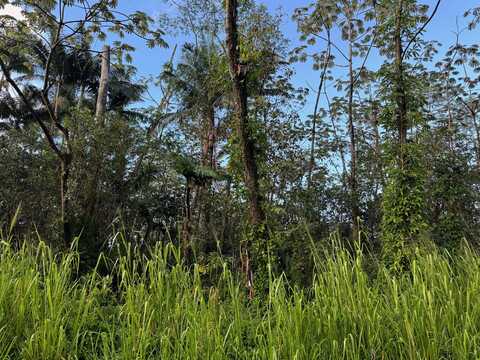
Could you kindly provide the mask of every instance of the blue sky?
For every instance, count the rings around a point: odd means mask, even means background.
[[[454,33],[457,28],[457,20],[459,28],[464,28],[466,24],[463,14],[466,10],[478,5],[478,0],[442,0],[437,15],[428,26],[425,35],[425,39],[438,41],[444,45],[440,52],[440,56],[444,50],[455,41]],[[168,37],[170,49],[147,49],[141,41],[133,41],[137,50],[134,54],[134,64],[139,70],[139,76],[157,75],[160,71],[162,66],[169,58],[175,43],[181,44],[183,39]],[[285,15],[282,27],[284,34],[290,41],[292,47],[299,44],[297,31],[295,23],[290,19],[295,8],[305,6],[312,0],[258,0],[259,3],[264,3],[273,13],[280,8]],[[174,15],[175,9],[170,7],[162,0],[120,0],[120,9],[124,11],[132,11],[137,10],[144,11],[153,17],[163,14]],[[295,65],[295,71],[294,84],[303,87],[316,87],[318,82],[318,72],[314,72],[310,64],[300,63]],[[478,41],[478,32],[464,32],[461,38],[462,42],[470,44]],[[313,94],[304,111],[307,114],[311,112],[314,95]],[[375,66],[379,59],[375,59],[376,55],[372,53],[368,64]],[[432,9],[438,0],[426,0]],[[154,96],[159,94],[153,89]],[[321,51],[321,44],[318,49]]]

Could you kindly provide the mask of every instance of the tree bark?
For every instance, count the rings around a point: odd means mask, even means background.
[[[308,168],[307,183],[309,189],[312,181],[312,176],[315,165],[316,134],[317,123],[318,113],[321,95],[330,59],[331,53],[330,33],[330,29],[328,27],[327,30],[328,47],[327,54],[323,64],[321,76],[316,99],[312,121],[311,138],[310,159]]]
[[[192,257],[191,235],[192,219],[191,202],[191,198],[192,180],[188,177],[185,191],[185,208],[184,221],[182,227],[181,245],[183,256],[187,263],[190,264]]]
[[[396,121],[398,129],[398,140],[400,148],[400,167],[403,168],[405,160],[405,146],[407,142],[407,131],[408,127],[407,120],[407,107],[406,90],[404,86],[403,48],[402,43],[402,21],[404,2],[400,0],[396,9],[395,22],[394,42],[395,48],[395,82],[396,114]]]
[[[204,184],[198,185],[198,201],[199,205],[198,228],[201,237],[204,241],[202,248],[203,253],[208,253],[214,249],[210,228],[210,215],[211,211],[210,200],[210,193],[212,184],[212,180],[207,180]],[[216,168],[215,157],[216,128],[215,123],[215,108],[212,102],[207,108],[204,115],[204,132],[202,138],[202,165],[213,170]]]
[[[252,225],[259,225],[263,223],[265,219],[265,215],[261,205],[261,197],[259,187],[259,179],[256,159],[255,154],[255,144],[252,138],[249,124],[248,111],[247,77],[246,66],[240,63],[240,58],[238,38],[237,17],[237,0],[227,0],[227,19],[226,23],[227,41],[227,49],[229,57],[230,72],[233,84],[234,102],[237,118],[238,133],[241,146],[244,165],[244,174],[245,182],[248,192],[250,207],[250,220]]]
[[[203,165],[209,167],[213,169],[216,167],[215,164],[214,153],[216,137],[215,116],[215,109],[212,103],[209,107],[205,113],[205,121],[206,129],[204,135],[203,143],[202,148],[202,161]]]
[[[102,58],[100,79],[96,105],[96,114],[97,120],[104,115],[106,110],[107,98],[109,82],[110,74],[110,46],[105,45],[102,51],[101,58]]]
[[[71,244],[73,239],[73,235],[70,212],[70,202],[69,187],[70,171],[70,167],[72,160],[72,155],[67,153],[62,156],[60,160],[60,184],[61,206],[61,219],[63,226],[63,240],[66,247],[69,247]]]
[[[97,96],[95,118],[97,125],[102,128],[105,126],[105,121],[104,116],[106,112],[108,92],[110,77],[110,47],[106,44],[103,48],[101,55],[101,70],[99,82],[99,86]],[[86,220],[89,225],[94,218],[94,214],[97,206],[97,198],[99,179],[103,161],[101,153],[102,152],[96,141],[92,153],[94,163],[93,176],[87,190],[88,194],[86,208]]]
[[[472,108],[468,107],[469,110],[472,118],[473,126],[474,124],[475,136],[475,142],[476,162],[477,169],[480,173],[480,128],[477,119],[477,110]]]
[[[240,62],[240,56],[238,36],[238,26],[237,22],[238,12],[238,4],[237,0],[226,0],[226,44],[229,61],[230,73],[233,85],[234,104],[237,117],[237,129],[241,147],[244,166],[244,179],[248,192],[250,223],[254,230],[259,230],[265,222],[265,214],[262,207],[262,199],[259,187],[259,178],[255,150],[255,144],[251,134],[251,130],[249,122],[248,111],[247,72],[246,66]],[[253,286],[253,273],[251,265],[250,252],[250,244],[247,243],[241,251],[242,263],[242,269],[246,276],[246,281],[250,299],[254,297]]]
[[[383,168],[381,155],[380,138],[379,124],[378,113],[379,112],[378,105],[373,99],[372,102],[372,110],[371,123],[373,130],[374,141],[375,165],[376,170],[379,180],[375,188],[375,194],[378,195],[380,186],[384,189],[385,183],[384,170]]]
[[[348,102],[348,123],[350,139],[350,152],[351,156],[350,183],[351,212],[352,222],[352,238],[355,240],[359,240],[360,235],[359,230],[359,219],[360,215],[358,190],[357,175],[357,152],[356,135],[355,133],[353,101],[355,80],[353,68],[353,41],[351,31],[352,24],[350,22],[349,41],[349,79]]]

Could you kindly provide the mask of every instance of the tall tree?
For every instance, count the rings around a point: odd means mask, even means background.
[[[314,68],[322,68],[319,87],[316,99],[313,117],[310,164],[308,180],[310,184],[311,178],[312,165],[314,161],[315,131],[317,124],[317,117],[319,102],[325,80],[325,74],[328,66],[346,67],[348,71],[346,75],[348,81],[338,80],[337,89],[345,88],[346,94],[345,114],[349,138],[350,168],[348,179],[349,191],[349,203],[353,238],[358,239],[360,234],[359,223],[361,217],[360,204],[360,197],[358,181],[358,148],[357,144],[355,102],[354,96],[360,83],[359,78],[363,71],[374,42],[373,27],[368,24],[373,18],[373,1],[333,1],[312,2],[308,7],[296,9],[295,18],[302,33],[302,39],[307,41],[311,45],[315,45],[318,41],[326,42],[327,52],[327,58],[325,63],[325,55],[315,53],[311,56],[314,61]],[[340,40],[332,41],[331,32],[337,30],[341,33]],[[359,56],[362,61],[360,66],[357,70],[355,61]],[[321,67],[318,63],[319,59],[324,59]],[[341,101],[337,97],[335,101]],[[331,56],[332,50],[335,55]]]
[[[408,266],[412,249],[429,227],[426,217],[425,200],[425,183],[427,174],[422,163],[425,159],[421,140],[427,130],[424,108],[426,103],[426,91],[422,91],[427,84],[420,74],[422,69],[416,63],[410,64],[407,60],[421,58],[419,49],[429,48],[420,35],[437,11],[440,1],[433,10],[431,16],[427,17],[428,6],[419,3],[415,0],[401,0],[396,2],[390,1],[380,2],[377,7],[377,17],[379,24],[377,32],[379,49],[392,61],[383,66],[380,72],[382,83],[381,89],[387,97],[383,117],[385,126],[392,136],[388,182],[384,192],[383,203],[382,233],[384,245],[384,258],[392,267],[402,269]],[[414,129],[418,129],[416,133],[408,136]]]
[[[262,197],[260,192],[258,170],[255,151],[255,144],[251,132],[251,128],[249,124],[248,104],[247,77],[249,69],[249,64],[242,63],[240,55],[240,48],[238,28],[238,4],[237,0],[226,0],[226,44],[230,68],[230,73],[233,85],[234,101],[235,110],[237,118],[237,129],[241,147],[244,170],[244,178],[248,193],[250,212],[250,223],[255,230],[255,234],[266,234],[266,230],[261,228],[265,226],[265,213],[262,207]],[[246,275],[247,286],[249,291],[249,297],[253,298],[254,294],[253,275],[250,256],[250,250],[247,244],[242,251],[243,270]]]

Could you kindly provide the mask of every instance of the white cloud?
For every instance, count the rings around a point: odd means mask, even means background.
[[[20,7],[8,4],[2,9],[0,9],[0,15],[8,15],[20,20],[24,18],[22,11]]]

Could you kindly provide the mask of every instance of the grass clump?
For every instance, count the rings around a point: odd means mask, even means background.
[[[429,254],[417,254],[411,265],[411,271],[402,275],[392,274],[379,264],[374,276],[364,270],[367,257],[340,249],[319,261],[311,289],[299,289],[291,286],[283,276],[272,279],[266,297],[249,304],[238,279],[225,267],[215,286],[207,287],[203,284],[201,271],[195,266],[188,271],[182,264],[178,250],[172,245],[158,246],[145,258],[130,250],[119,259],[109,276],[101,276],[95,270],[85,275],[78,276],[79,255],[74,252],[57,256],[44,244],[24,246],[15,250],[7,240],[0,244],[0,359],[279,359],[480,359],[480,258],[468,248],[453,258],[435,251]]]

